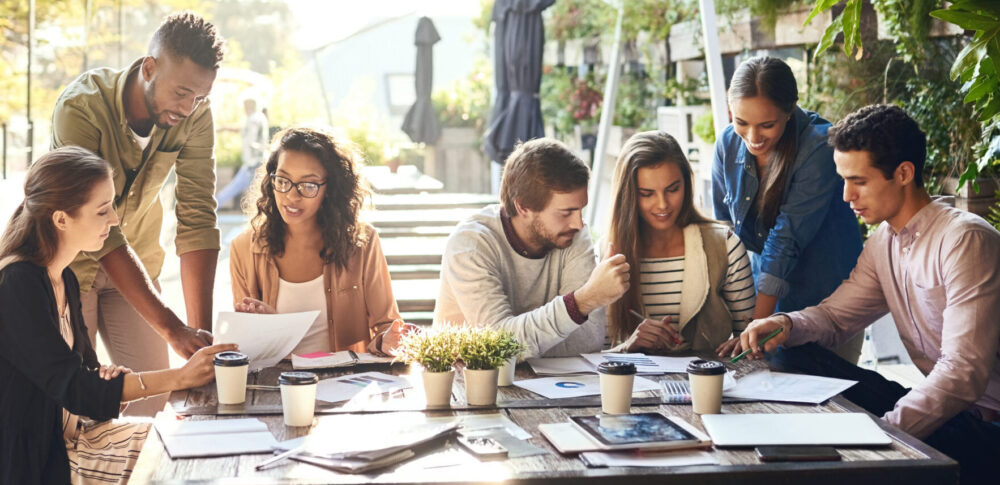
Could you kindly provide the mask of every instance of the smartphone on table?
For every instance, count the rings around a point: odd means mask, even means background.
[[[756,452],[760,461],[765,462],[788,461],[837,461],[841,460],[841,456],[834,447],[828,446],[757,446]]]

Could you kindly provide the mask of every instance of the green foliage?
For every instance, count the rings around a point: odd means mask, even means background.
[[[596,37],[609,32],[613,32],[618,12],[603,0],[559,0],[551,7],[545,11],[548,17],[545,28],[548,37],[557,40],[564,40]]]
[[[996,191],[994,195],[996,202],[989,208],[988,212],[984,218],[996,229],[1000,232],[1000,191]]]
[[[432,96],[432,102],[443,127],[473,127],[480,133],[484,128],[489,114],[491,93],[492,71],[487,59],[483,58],[477,61],[473,69],[465,78],[457,80],[448,87],[434,92]]]
[[[480,14],[476,17],[472,19],[472,22],[475,27],[482,32],[485,37],[489,36],[490,27],[492,20],[492,13],[495,2],[495,0],[479,0],[481,9]]]
[[[731,16],[740,11],[748,9],[752,16],[760,19],[762,27],[770,32],[774,32],[777,18],[780,11],[795,6],[802,4],[804,0],[718,0],[715,2],[717,14]]]
[[[658,103],[654,91],[655,86],[644,72],[628,72],[621,75],[617,92],[615,113],[613,124],[618,126],[636,128],[643,131],[653,129],[656,122],[655,108]]]
[[[818,56],[825,52],[832,44],[838,33],[844,33],[844,43],[843,47],[845,55],[851,57],[857,47],[858,51],[856,58],[860,59],[863,54],[863,49],[860,37],[860,17],[863,0],[847,0],[843,11],[831,23],[826,29],[814,55]],[[830,9],[841,0],[819,0],[803,24],[808,25],[817,15]]]
[[[704,142],[713,146],[716,140],[716,135],[714,125],[714,118],[712,112],[709,110],[697,118],[694,123],[692,129],[695,135]]]
[[[546,67],[543,72],[540,95],[543,118],[555,128],[556,132],[563,134],[573,133],[574,124],[589,127],[596,124],[599,119],[602,97],[603,79],[599,79],[592,71],[581,79],[576,76],[574,69],[557,66],[555,67]]]
[[[622,23],[623,36],[624,40],[631,40],[636,38],[639,32],[649,32],[651,39],[662,40],[668,39],[672,25],[689,19],[693,17],[697,7],[695,0],[627,0],[624,5],[624,11]]]
[[[397,358],[409,364],[415,364],[419,365],[429,372],[446,372],[451,370],[458,359],[462,341],[461,329],[447,325],[441,325],[428,328],[423,328],[406,333],[401,339],[396,351]]]
[[[510,359],[520,354],[525,348],[518,343],[513,334],[508,331],[476,326],[478,327],[464,327],[459,330],[459,357],[467,369],[476,370],[484,370],[497,369]]]
[[[872,0],[873,5],[880,14],[888,36],[896,40],[896,53],[906,62],[911,63],[923,61],[928,53],[929,34],[932,17],[928,14],[940,4],[940,0]]]

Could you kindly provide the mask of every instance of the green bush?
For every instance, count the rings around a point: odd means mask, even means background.
[[[466,368],[472,370],[484,370],[497,369],[510,359],[520,354],[525,348],[516,341],[512,332],[485,327],[465,327],[459,331],[459,355]]]
[[[421,365],[427,372],[446,372],[452,370],[455,363],[459,357],[459,352],[462,342],[462,330],[456,327],[442,325],[429,328],[424,328],[406,333],[401,339],[396,351],[397,359],[407,363]]]

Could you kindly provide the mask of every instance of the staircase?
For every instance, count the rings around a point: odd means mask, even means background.
[[[498,202],[494,196],[486,194],[435,193],[431,194],[403,194],[393,195],[377,194],[372,198],[376,211],[368,214],[366,220],[376,227],[389,268],[394,295],[404,320],[419,325],[429,325],[432,321],[435,302],[439,291],[441,262],[447,238],[458,222],[479,211],[484,206]]]

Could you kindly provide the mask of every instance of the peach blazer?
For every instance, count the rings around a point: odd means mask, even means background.
[[[326,289],[327,311],[331,348],[336,351],[347,350],[378,353],[381,337],[395,319],[401,318],[393,295],[387,263],[382,251],[378,234],[372,226],[362,223],[365,239],[358,243],[358,249],[350,259],[346,270],[340,271],[332,264],[325,264],[324,283]],[[246,297],[258,299],[274,307],[277,300],[279,281],[278,269],[274,261],[254,238],[252,229],[248,228],[233,240],[230,249],[230,266],[234,304]]]

